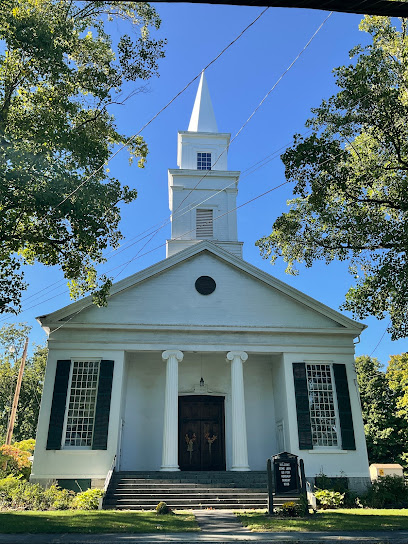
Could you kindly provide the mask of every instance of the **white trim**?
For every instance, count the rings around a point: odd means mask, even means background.
[[[341,449],[334,447],[332,449],[316,447],[317,448],[312,450],[308,450],[309,455],[310,454],[345,454],[350,453],[348,452],[350,451]]]

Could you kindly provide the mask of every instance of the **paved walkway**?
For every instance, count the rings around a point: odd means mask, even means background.
[[[339,532],[271,533],[255,533],[250,531],[242,526],[233,512],[217,510],[213,511],[198,510],[194,512],[201,532],[178,533],[132,534],[128,533],[102,534],[95,535],[83,534],[14,534],[10,535],[0,534],[0,544],[140,544],[161,544],[170,543],[174,544],[201,543],[225,544],[233,542],[258,542],[276,544],[301,544],[305,543],[326,544],[344,543],[353,544],[408,544],[408,531],[397,531],[391,532],[379,531],[370,533],[350,532]]]

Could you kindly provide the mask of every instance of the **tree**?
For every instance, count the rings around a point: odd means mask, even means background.
[[[160,18],[148,3],[131,1],[3,0],[0,12],[0,168],[0,312],[18,312],[24,283],[22,265],[38,262],[48,265],[60,265],[69,283],[73,298],[91,289],[102,303],[110,284],[107,278],[97,278],[95,265],[103,261],[103,251],[109,246],[116,247],[121,237],[119,227],[121,201],[127,203],[136,198],[136,191],[120,184],[104,165],[117,145],[126,145],[131,160],[138,157],[138,166],[143,167],[147,153],[146,143],[140,135],[130,139],[117,130],[110,106],[122,104],[141,87],[132,88],[133,82],[144,81],[157,74],[158,61],[163,55],[164,41],[152,39],[149,28],[160,28]],[[115,53],[109,30],[116,20],[129,27],[129,33],[119,36]]]
[[[13,434],[13,441],[21,441],[35,438],[46,365],[47,353],[47,348],[42,346],[34,346],[33,355],[27,359],[22,382],[15,426]],[[30,329],[25,324],[6,325],[0,328],[0,443],[4,442],[13,399],[14,391],[25,339]]]
[[[378,359],[367,356],[356,357],[355,363],[361,403],[368,454],[370,463],[405,462],[403,455],[407,450],[408,422],[396,414],[397,396],[390,387],[386,374],[381,368]]]
[[[355,60],[352,65],[335,68],[336,83],[340,91],[313,110],[314,117],[306,121],[312,132],[307,138],[296,134],[294,144],[282,156],[287,180],[294,183],[294,199],[289,202],[290,210],[279,217],[274,223],[272,233],[257,242],[263,257],[274,261],[280,256],[288,263],[287,272],[296,273],[295,263],[303,263],[309,268],[315,260],[331,261],[350,259],[350,269],[356,281],[347,294],[343,307],[361,319],[371,315],[381,319],[388,313],[391,319],[389,330],[394,340],[408,335],[408,175],[408,37],[406,31],[406,20],[402,20],[398,31],[387,17],[366,17],[360,23],[360,29],[372,34],[372,44],[366,47],[357,46],[350,53]]]
[[[397,398],[396,406],[398,410],[398,415],[405,418],[408,423],[408,353],[402,353],[404,354],[391,356],[387,369],[387,377],[390,387],[395,394]]]

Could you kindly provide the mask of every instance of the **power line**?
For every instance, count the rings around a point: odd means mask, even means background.
[[[329,14],[319,26],[304,46],[289,65],[282,73],[273,85],[259,103],[235,135],[216,160],[214,166],[228,150],[230,146],[240,134],[258,111],[262,106],[263,104],[285,76],[290,70],[309,46],[324,25],[331,16],[333,12],[330,12]],[[207,171],[198,181],[194,187],[190,191],[181,202],[175,211],[179,210],[178,209],[189,196],[198,186],[207,176],[209,171]]]
[[[82,182],[61,201],[47,213],[53,212],[70,198],[91,179],[107,165],[108,165],[110,161],[124,149],[138,136],[164,111],[182,94],[183,94],[194,81],[200,77],[202,70],[195,77],[186,84],[184,88],[180,91],[164,106],[147,122],[142,127],[139,131],[132,136],[114,153]],[[204,71],[214,63],[237,41],[241,38],[243,34],[259,20],[269,8],[267,7],[250,23],[241,31],[239,35],[235,38],[215,57],[204,67]]]
[[[380,339],[373,350],[372,351],[369,356],[370,358],[373,354],[377,349],[381,343],[386,334],[391,323],[391,321],[390,321],[387,326],[382,335]]]

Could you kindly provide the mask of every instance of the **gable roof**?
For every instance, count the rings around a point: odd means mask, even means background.
[[[184,262],[189,260],[199,254],[207,252],[229,265],[243,272],[301,304],[330,319],[340,326],[359,335],[367,326],[349,318],[276,278],[218,246],[214,243],[206,240],[193,245],[173,255],[114,284],[110,292],[110,297],[117,295]],[[44,328],[45,327],[69,320],[83,310],[93,306],[92,296],[87,296],[56,311],[36,318]]]

